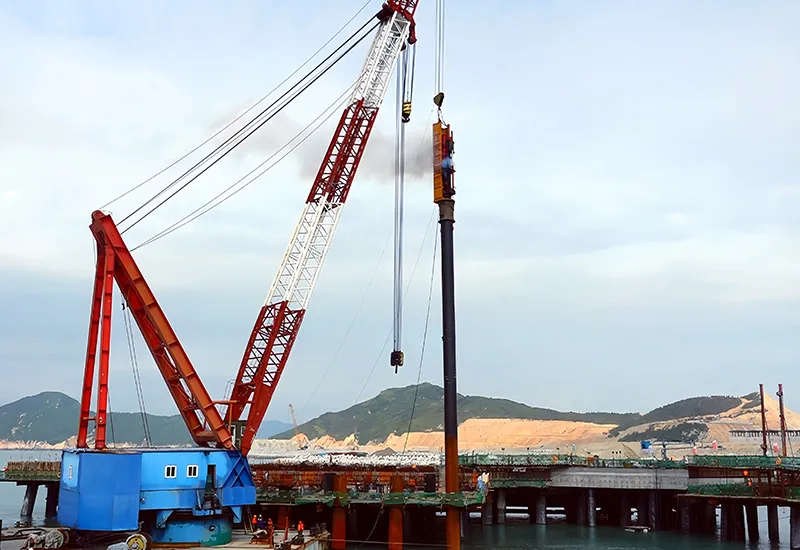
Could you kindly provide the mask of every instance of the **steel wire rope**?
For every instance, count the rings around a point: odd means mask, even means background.
[[[122,231],[123,234],[139,223],[184,189],[240,145],[265,124],[273,118],[289,105],[337,64],[380,25],[379,22],[374,24],[372,28],[352,44],[309,82],[303,86],[279,108],[257,124],[233,144],[190,179]],[[233,135],[204,159],[137,208],[130,214],[121,220],[120,225],[129,219],[158,197],[173,187],[203,162],[229,143],[232,138],[238,138],[240,134],[263,115],[268,110],[296,87],[292,87],[241,130]],[[330,58],[329,56],[309,73],[314,71]],[[336,51],[348,43],[344,43]],[[364,30],[365,24],[359,31]]]
[[[145,446],[148,447],[152,445],[152,439],[149,426],[144,398],[143,388],[141,382],[140,371],[135,347],[134,338],[133,325],[129,306],[123,297],[122,305],[123,309],[123,318],[125,327],[126,337],[133,374],[134,384],[140,411]]]
[[[433,291],[435,280],[436,257],[438,250],[438,233],[435,233],[434,242],[433,256],[431,268],[431,273],[424,326],[417,378],[409,421],[409,425],[407,430],[402,453],[406,452],[413,421],[417,401],[420,382],[428,333]]]
[[[334,55],[338,51],[344,47],[351,41],[365,28],[370,24],[371,20],[367,22],[325,58],[280,96],[243,126],[235,132],[189,169],[146,201],[130,214],[121,220],[120,224],[124,222],[159,196],[167,191],[186,177],[208,160],[221,151],[233,141],[241,135],[250,127],[255,124],[271,109],[322,66],[330,60]],[[219,157],[223,157],[240,143],[237,143]],[[341,58],[341,57],[332,63],[335,65]],[[322,74],[330,68],[329,66]],[[256,130],[261,126],[259,125]]]
[[[306,402],[300,410],[300,413],[304,412],[308,405],[313,399],[316,393],[319,389],[342,350],[364,304],[369,291],[374,281],[386,251],[391,240],[391,234],[385,242],[367,285],[362,295],[353,317],[347,328],[337,349],[322,376]]]
[[[355,82],[346,90],[318,116],[280,148],[245,175],[199,207],[168,227],[130,250],[132,251],[141,248],[166,236],[190,223],[223,203],[237,194],[265,174],[300,146],[325,124],[346,102],[346,97],[356,86],[358,82]],[[243,181],[249,176],[276,157],[283,150],[304,133],[313,126],[310,132],[273,163],[248,181],[238,189],[218,202],[208,207],[212,203],[224,195]]]
[[[302,64],[299,66],[282,81],[244,111],[205,140],[171,163],[167,166],[125,192],[106,203],[102,205],[99,209],[103,209],[140,188],[191,155],[226,130],[245,115],[254,109],[279,89],[304,67],[309,63],[343,31],[370,4],[372,0],[367,0],[355,14],[333,35]]]
[[[385,507],[385,504],[382,500],[381,506],[378,512],[376,519],[372,528],[367,536],[365,540],[361,541],[359,549],[364,547],[364,545],[368,543],[370,538],[374,533],[383,515]]]
[[[381,252],[366,289],[362,295],[361,299],[336,351],[333,357],[326,368],[322,376],[303,407],[300,411],[302,413],[306,408],[318,391],[326,377],[329,373],[340,353],[359,315],[366,298],[368,292],[373,282],[389,244],[393,235],[389,234]],[[423,134],[416,152],[415,158],[418,158],[424,142],[425,134]],[[426,127],[429,127],[433,114],[433,107],[429,114],[429,118]]]
[[[433,208],[418,254],[402,299],[405,300],[409,292],[415,276],[424,247],[426,241],[434,220],[437,209]],[[392,329],[390,329],[377,358],[373,364],[369,374],[355,399],[354,405],[358,404],[358,401],[363,393],[384,353],[386,346],[391,338],[392,334]]]
[[[106,392],[107,406],[107,418],[110,429],[111,439],[111,446],[116,447],[116,442],[114,426],[113,417],[113,412],[111,402],[110,393],[110,389],[107,388]],[[95,441],[97,436],[97,431],[95,428]]]

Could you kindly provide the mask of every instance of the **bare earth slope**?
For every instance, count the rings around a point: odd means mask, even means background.
[[[691,398],[661,407],[642,415],[625,415],[620,424],[564,420],[539,420],[508,418],[469,418],[459,425],[459,446],[461,451],[567,452],[588,453],[609,456],[615,451],[622,456],[633,457],[639,454],[639,442],[643,440],[672,442],[671,448],[683,449],[684,454],[695,444],[701,454],[711,448],[713,440],[721,448],[734,452],[751,453],[759,451],[760,438],[731,437],[730,430],[757,431],[761,429],[760,401],[756,393],[740,397],[722,396]],[[324,434],[310,439],[301,434],[299,443],[312,449],[358,449],[366,451],[388,448],[398,451],[406,450],[443,450],[443,434],[440,429],[394,433],[385,438],[360,443],[353,434],[341,440]],[[780,429],[778,401],[766,394],[765,401],[768,430]],[[800,414],[786,408],[787,429],[800,429]]]

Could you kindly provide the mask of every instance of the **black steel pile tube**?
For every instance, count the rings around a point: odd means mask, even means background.
[[[444,396],[445,468],[445,489],[447,493],[460,493],[459,480],[458,451],[457,388],[456,367],[455,301],[453,235],[454,217],[454,199],[446,199],[438,202],[439,208],[439,220],[441,235],[441,262],[443,341]],[[446,524],[447,549],[460,549],[460,509],[448,506]]]

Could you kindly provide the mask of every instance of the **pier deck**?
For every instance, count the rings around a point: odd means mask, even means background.
[[[460,457],[460,493],[443,493],[440,456],[394,457],[346,456],[335,454],[251,459],[251,470],[258,489],[256,512],[275,519],[278,526],[293,518],[333,525],[334,540],[345,531],[366,537],[373,530],[377,538],[388,529],[383,510],[403,509],[403,525],[415,525],[415,532],[407,534],[409,542],[419,534],[421,542],[433,542],[437,535],[437,513],[449,507],[459,507],[465,512],[479,512],[483,524],[504,523],[507,508],[527,508],[531,523],[545,524],[553,513],[565,515],[568,523],[592,526],[603,524],[622,526],[638,525],[652,530],[675,529],[695,533],[713,533],[716,528],[728,540],[744,540],[746,532],[757,538],[757,526],[746,523],[757,516],[757,506],[767,506],[771,539],[777,540],[777,506],[789,506],[797,519],[792,519],[791,539],[800,546],[800,459],[792,457],[737,456],[727,455],[694,456],[678,461],[611,459],[571,455],[465,454]],[[0,480],[27,486],[23,515],[31,509],[38,487],[44,485],[53,496],[60,476],[60,462],[11,462],[0,474]],[[48,497],[48,514],[54,517],[55,501]],[[722,507],[721,523],[717,525],[716,508]]]

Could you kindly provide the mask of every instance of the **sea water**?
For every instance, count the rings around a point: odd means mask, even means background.
[[[526,522],[512,522],[508,524],[485,527],[473,524],[466,527],[462,548],[467,549],[568,550],[693,550],[746,548],[750,550],[789,549],[789,509],[779,508],[780,545],[774,547],[768,542],[766,508],[759,507],[760,542],[756,545],[743,542],[723,542],[711,536],[689,536],[671,532],[629,533],[618,527],[602,527],[590,528],[563,524],[531,525]],[[9,482],[0,482],[0,517],[5,525],[11,525],[19,519],[25,488]],[[26,460],[60,460],[60,451],[6,451],[0,450],[0,469],[9,461]],[[40,488],[34,510],[33,524],[44,524],[46,489]],[[414,545],[417,549],[424,550],[424,547]]]
[[[19,520],[22,502],[26,490],[24,486],[18,486],[12,482],[0,482],[0,518],[5,526],[11,526],[14,522]],[[48,461],[60,461],[61,451],[44,451],[0,450],[0,470],[10,461],[37,460]],[[47,489],[43,486],[39,488],[34,510],[33,520],[34,524],[43,524],[45,517],[45,508]]]

